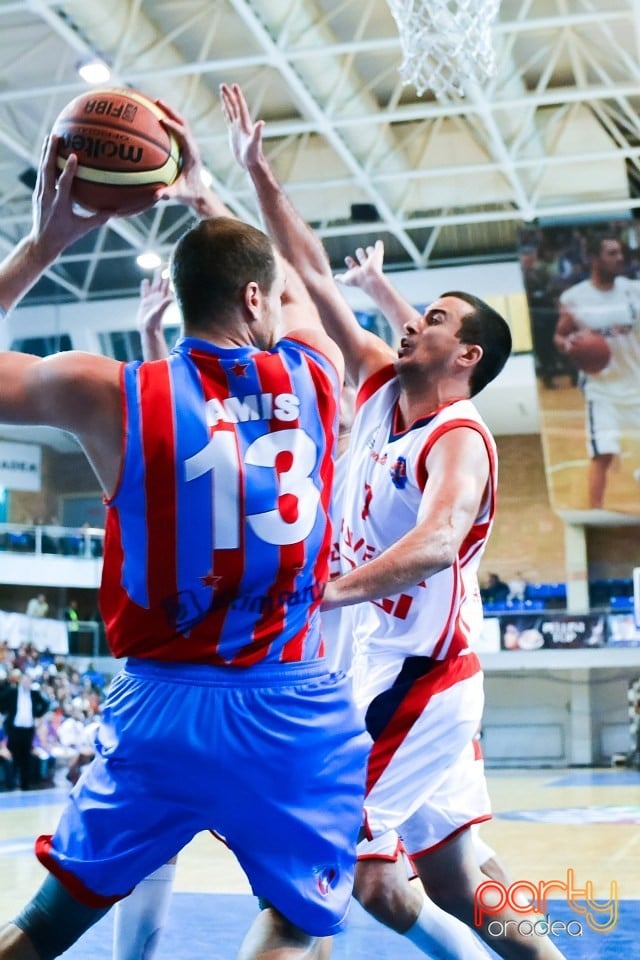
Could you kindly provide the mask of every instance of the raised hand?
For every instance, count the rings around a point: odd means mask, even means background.
[[[260,161],[263,155],[262,136],[264,121],[260,120],[253,122],[245,98],[238,84],[228,85],[223,83],[220,88],[223,115],[228,127],[231,150],[239,166],[246,170]]]
[[[335,276],[336,281],[346,286],[357,287],[367,292],[372,280],[375,281],[383,276],[384,245],[382,240],[377,240],[374,246],[360,247],[355,250],[355,257],[348,256],[344,258],[348,268],[346,272]]]
[[[168,351],[162,328],[162,319],[167,309],[174,299],[170,287],[170,279],[164,275],[166,269],[162,267],[154,271],[152,279],[145,278],[141,283],[140,298],[137,315],[137,326],[140,334],[144,360],[162,359],[167,355]]]
[[[65,168],[58,178],[57,159],[58,137],[51,135],[44,140],[38,173],[32,199],[32,214],[33,222],[30,236],[40,249],[44,250],[53,257],[77,240],[109,219],[109,213],[82,214],[78,213],[71,196],[72,182],[79,162],[73,153],[68,157]]]
[[[156,200],[164,200],[173,199],[188,205],[197,197],[201,195],[204,188],[202,177],[202,162],[199,148],[189,125],[185,119],[162,100],[155,101],[167,116],[161,120],[166,129],[175,136],[180,146],[182,164],[179,175],[173,184],[159,189],[156,196]]]

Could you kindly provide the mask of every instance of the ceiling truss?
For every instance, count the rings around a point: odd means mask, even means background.
[[[466,95],[441,102],[400,83],[401,50],[396,27],[385,0],[294,0],[94,0],[14,0],[0,5],[0,249],[9,249],[30,227],[30,192],[25,172],[37,165],[42,138],[65,103],[86,89],[76,72],[78,58],[95,52],[113,66],[115,84],[132,86],[164,99],[189,118],[218,192],[238,215],[258,223],[257,209],[244,175],[233,166],[218,100],[219,82],[241,82],[254,112],[266,120],[265,137],[269,156],[296,205],[322,236],[336,268],[353,248],[383,236],[390,266],[420,269],[434,263],[514,257],[518,225],[527,221],[630,215],[640,207],[640,2],[630,0],[504,0],[493,33],[498,65],[494,78],[482,88],[467,86]],[[140,281],[133,255],[151,247],[165,257],[191,217],[173,204],[125,221],[116,219],[64,255],[31,294],[33,300],[84,300],[133,294]]]

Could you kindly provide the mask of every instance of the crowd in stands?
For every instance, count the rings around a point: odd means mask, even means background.
[[[64,657],[38,651],[32,644],[25,644],[14,650],[10,649],[7,641],[0,641],[0,790],[35,789],[54,785],[57,771],[66,771],[78,756],[91,751],[91,735],[100,714],[107,679],[90,664],[82,674]],[[33,726],[24,730],[30,739],[31,746],[28,768],[16,757],[16,745],[11,751],[13,724],[16,719],[16,705],[21,687],[31,695]]]

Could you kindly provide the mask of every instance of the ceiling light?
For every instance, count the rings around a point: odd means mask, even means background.
[[[161,257],[156,253],[152,251],[143,251],[136,258],[136,262],[141,269],[146,270],[153,270],[157,268],[161,265],[162,261]]]
[[[79,63],[77,69],[80,76],[85,82],[91,85],[97,85],[107,83],[111,78],[111,71],[108,65],[100,58],[95,57],[90,59],[84,60]]]

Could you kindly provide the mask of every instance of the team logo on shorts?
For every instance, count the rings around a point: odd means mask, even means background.
[[[316,877],[318,889],[321,895],[326,896],[328,895],[337,877],[337,870],[333,867],[314,867],[314,873]]]
[[[404,457],[399,457],[395,462],[390,469],[390,473],[393,485],[400,489],[404,489],[407,483],[406,460]]]

